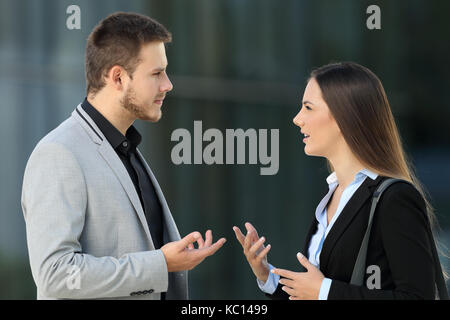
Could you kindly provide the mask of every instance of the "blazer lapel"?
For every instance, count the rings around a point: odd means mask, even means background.
[[[334,246],[353,219],[358,213],[363,204],[373,195],[374,189],[384,177],[379,175],[375,180],[367,177],[360,187],[356,191],[343,209],[327,236],[324,242],[320,256],[320,266],[321,270],[326,270],[330,255],[333,250]]]
[[[149,240],[151,243],[152,247],[154,247],[153,243],[148,226],[143,209],[142,205],[133,183],[125,167],[120,159],[114,150],[109,143],[104,141],[99,147],[98,150],[99,152],[108,164],[119,180],[128,196],[135,209],[139,219]]]
[[[79,105],[72,114],[75,118],[81,124],[92,139],[98,145],[98,151],[107,163],[120,182],[131,202],[134,208],[148,238],[151,248],[154,248],[153,242],[150,233],[143,209],[140,200],[133,183],[124,165],[112,147],[91,118],[89,116]]]

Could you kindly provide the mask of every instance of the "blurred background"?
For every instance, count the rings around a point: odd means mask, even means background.
[[[180,0],[152,1],[0,0],[0,149],[3,154],[0,169],[0,299],[36,299],[36,289],[29,267],[24,221],[20,203],[23,173],[28,158],[37,142],[67,117],[85,97],[84,50],[88,35],[99,20],[116,11],[131,11],[149,15],[165,25],[173,35],[173,42],[167,46],[168,73],[175,87],[163,105],[163,118],[156,124],[137,122],[136,126],[144,136],[141,150],[157,176],[182,236],[194,230],[205,231],[211,227],[216,238],[224,236],[228,241],[220,251],[190,272],[190,298],[195,299],[267,299],[259,289],[232,230],[233,224],[242,228],[245,221],[251,221],[272,246],[268,261],[276,266],[295,270],[299,267],[295,254],[302,249],[305,236],[316,207],[329,188],[325,180],[328,175],[325,159],[306,156],[299,131],[291,121],[298,111],[307,76],[313,68],[335,61],[351,60],[366,66],[375,72],[384,84],[406,150],[416,168],[417,174],[429,193],[441,226],[439,240],[448,247],[450,242],[450,135],[448,123],[450,116],[450,41],[450,1],[432,1],[268,0]],[[260,176],[260,165],[173,165],[170,152],[176,143],[171,141],[171,133],[178,128],[185,128],[193,134],[193,122],[201,119],[204,129],[216,128],[225,133],[225,129],[280,129],[279,171],[276,175]],[[368,30],[366,9],[373,3],[381,8],[381,30]],[[81,30],[66,28],[67,6],[77,4],[81,10]],[[440,258],[449,270],[448,259]]]

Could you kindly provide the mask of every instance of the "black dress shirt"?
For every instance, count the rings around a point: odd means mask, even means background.
[[[140,160],[136,150],[142,139],[141,136],[134,126],[130,126],[125,136],[117,129],[97,110],[85,99],[81,105],[84,111],[88,114],[98,127],[116,152],[127,170],[139,196],[146,218],[155,248],[158,249],[163,245],[163,234],[162,211],[161,203],[158,198],[152,182],[144,166]],[[142,191],[147,189],[147,193]]]

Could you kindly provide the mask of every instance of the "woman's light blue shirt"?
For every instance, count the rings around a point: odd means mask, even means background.
[[[316,209],[315,214],[317,222],[317,232],[312,236],[308,250],[308,258],[310,262],[318,268],[320,267],[320,255],[324,241],[335,222],[338,218],[344,207],[364,181],[368,177],[375,180],[379,175],[367,169],[361,169],[355,176],[353,182],[349,184],[343,192],[340,199],[337,210],[329,224],[327,222],[327,209],[326,207],[333,193],[338,185],[337,177],[335,172],[331,173],[326,179],[329,186],[329,191],[325,197],[320,202]],[[272,294],[275,292],[280,276],[274,274],[269,271],[269,277],[265,283],[257,279],[258,286],[264,293]],[[325,277],[321,285],[319,296],[319,300],[326,300],[331,286],[332,280]],[[270,270],[274,268],[272,265],[269,265]]]

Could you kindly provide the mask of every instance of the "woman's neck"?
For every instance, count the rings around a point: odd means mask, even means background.
[[[328,159],[331,163],[336,174],[339,185],[343,190],[354,180],[356,173],[365,168],[365,167],[353,154],[348,148],[339,154],[332,155],[334,156]]]

